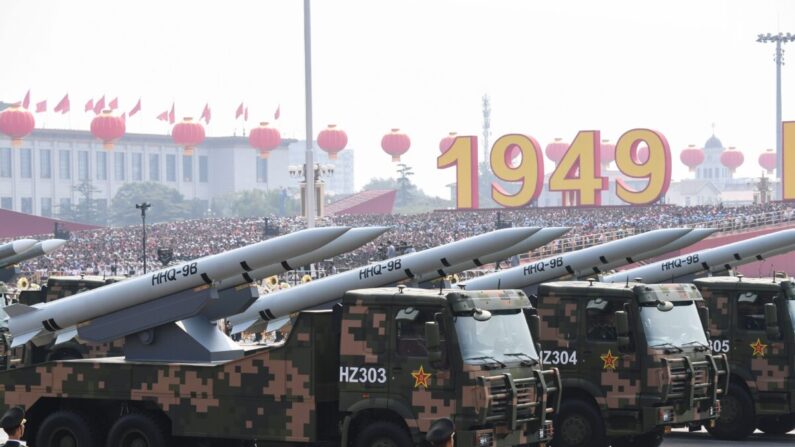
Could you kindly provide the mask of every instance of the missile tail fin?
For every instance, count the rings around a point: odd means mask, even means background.
[[[7,313],[9,317],[15,317],[23,315],[29,313],[34,312],[38,310],[37,308],[26,305],[24,304],[16,303],[9,306],[4,307],[3,310]]]
[[[21,346],[30,341],[35,337],[40,334],[40,330],[35,332],[31,332],[15,336],[12,337],[12,341],[11,348],[15,348],[16,347]]]
[[[245,331],[252,327],[255,324],[256,320],[248,320],[250,321],[241,322],[243,323],[234,324],[231,331],[231,334],[237,334]]]
[[[77,336],[77,329],[73,327],[59,332],[55,341],[55,345],[60,345],[58,344],[64,343],[71,340]]]

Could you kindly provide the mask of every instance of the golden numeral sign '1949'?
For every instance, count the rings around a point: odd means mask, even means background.
[[[618,170],[626,177],[645,180],[645,187],[636,191],[620,179],[616,179],[616,195],[623,201],[632,205],[642,205],[654,203],[666,193],[670,184],[671,170],[671,156],[668,142],[661,133],[648,129],[632,129],[623,134],[616,143],[615,163]],[[509,134],[498,138],[492,146],[489,163],[494,174],[500,180],[520,185],[515,193],[506,192],[498,183],[491,184],[491,195],[494,201],[501,206],[513,208],[526,206],[537,199],[543,188],[544,172],[543,158],[539,144],[533,137],[517,134]],[[549,177],[549,190],[561,192],[575,198],[576,204],[583,206],[600,206],[602,190],[608,189],[608,179],[601,176],[600,131],[580,131]],[[478,181],[477,138],[472,136],[456,137],[448,150],[437,158],[437,168],[442,169],[455,166],[457,177],[456,200],[458,209],[478,209]],[[648,148],[648,155],[644,161],[639,154],[642,144]],[[795,129],[794,125],[790,130],[791,140],[795,140]],[[791,184],[792,198],[795,199],[795,184]],[[791,150],[795,160],[795,141]]]

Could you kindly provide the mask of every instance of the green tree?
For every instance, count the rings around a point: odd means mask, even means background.
[[[278,190],[274,191],[254,190],[248,190],[227,194],[214,200],[212,208],[215,215],[226,217],[253,217],[273,215],[294,215],[298,213],[300,207],[299,201],[290,195],[286,191]]]
[[[154,223],[194,217],[200,217],[204,214],[200,210],[196,216],[196,207],[206,211],[206,201],[197,201],[205,204],[200,206],[191,201],[185,201],[182,196],[177,190],[158,183],[146,182],[148,183],[128,183],[121,187],[113,198],[111,206],[111,216],[113,225],[130,225],[140,223],[141,219],[139,210],[135,208],[136,203],[147,202],[153,206],[147,211],[147,223]]]
[[[430,196],[426,194],[410,181],[406,175],[399,179],[387,178],[389,179],[375,178],[371,179],[369,183],[363,187],[363,190],[392,189],[400,191],[400,200],[396,200],[395,208],[395,212],[403,214],[414,214],[428,212],[438,209],[443,209],[451,206],[451,201],[442,198]]]

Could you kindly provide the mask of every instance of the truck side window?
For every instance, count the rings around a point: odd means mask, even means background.
[[[428,354],[426,346],[425,333],[425,323],[434,320],[435,309],[414,307],[407,307],[398,310],[395,317],[397,332],[396,340],[397,346],[397,354],[410,357],[424,357]]]
[[[775,294],[766,293],[745,292],[738,294],[737,305],[737,324],[740,329],[751,331],[765,331],[766,327],[764,315],[764,305],[772,301]]]
[[[615,312],[623,309],[623,302],[615,300],[606,300],[602,298],[595,298],[588,301],[586,308],[586,317],[587,339],[597,341],[613,341],[617,340],[617,332],[615,320]]]

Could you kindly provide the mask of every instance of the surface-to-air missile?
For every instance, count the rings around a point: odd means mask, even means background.
[[[8,327],[13,338],[12,348],[32,340],[35,344],[38,338],[49,339],[54,333],[70,327],[121,312],[132,307],[160,299],[169,301],[168,296],[204,285],[215,285],[219,281],[237,276],[244,282],[243,273],[291,259],[329,243],[350,229],[345,227],[328,227],[304,230],[222,253],[201,258],[156,271],[152,273],[47,303],[28,306],[18,303],[4,308],[9,317]],[[174,302],[164,302],[162,307],[174,307]],[[151,309],[152,316],[155,321],[157,309]],[[192,316],[188,311],[183,318]]]
[[[0,268],[2,268],[16,264],[40,256],[49,254],[57,250],[64,245],[68,241],[60,239],[51,239],[37,242],[36,242],[28,249],[18,253],[0,259]]]
[[[33,239],[22,239],[14,241],[1,245],[0,246],[0,262],[5,258],[23,253],[34,246],[38,241]]]
[[[795,249],[795,229],[788,229],[732,243],[722,246],[680,255],[669,259],[603,276],[600,281],[607,282],[620,282],[633,281],[637,278],[646,283],[673,282],[682,282],[699,273],[729,270],[736,266],[760,260]]]
[[[293,312],[314,307],[339,299],[349,290],[389,285],[400,281],[413,279],[417,275],[447,268],[470,261],[476,265],[481,264],[480,257],[504,250],[528,238],[541,229],[535,228],[512,228],[499,230],[417,252],[385,260],[295,287],[260,296],[256,301],[243,312],[228,318],[233,327],[232,332],[237,333],[259,327],[269,321],[288,315]]]
[[[645,260],[657,257],[673,251],[682,249],[696,243],[717,232],[717,229],[707,228],[696,228],[683,236],[669,243],[650,251],[635,255],[627,256],[626,263],[622,262],[614,265],[611,263],[603,268],[603,271]]]
[[[570,275],[578,277],[587,274],[600,273],[602,268],[628,263],[628,259],[636,253],[641,254],[652,251],[659,247],[666,245],[690,232],[690,229],[674,228],[655,230],[583,249],[550,257],[486,275],[460,283],[459,287],[469,290],[512,289],[524,289],[548,281]]]

